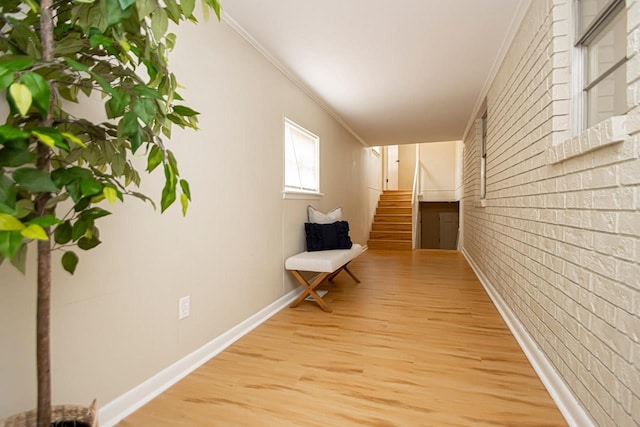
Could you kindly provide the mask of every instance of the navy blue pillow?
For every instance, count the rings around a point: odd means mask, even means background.
[[[305,223],[306,240],[307,246],[307,251],[318,251],[336,249],[350,249],[352,246],[352,242],[349,236],[349,225],[347,221],[339,221],[329,224]]]

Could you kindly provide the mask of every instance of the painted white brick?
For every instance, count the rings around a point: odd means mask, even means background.
[[[611,279],[595,274],[591,276],[591,283],[590,290],[597,295],[623,310],[630,312],[634,312],[634,300],[638,299],[638,292],[624,284],[622,284]]]
[[[626,185],[640,184],[640,161],[632,161],[623,163],[618,166],[620,175],[620,180],[621,184]]]
[[[485,209],[478,206],[478,128],[474,129],[465,140],[464,240],[466,249],[518,317],[599,426],[638,426],[638,389],[631,386],[640,364],[637,320],[640,316],[640,269],[640,54],[640,4],[635,0],[628,0],[630,34],[627,45],[629,55],[628,86],[630,109],[626,117],[613,118],[576,135],[570,124],[572,49],[568,42],[572,0],[537,0],[533,2],[488,92],[490,161],[487,168],[488,196]]]
[[[622,384],[623,384],[632,390],[638,391],[638,386],[640,383],[640,370],[636,367],[632,366],[628,361],[620,357],[614,356],[614,360],[613,369],[616,375],[620,380]]]
[[[615,212],[597,211],[581,211],[580,215],[582,227],[596,231],[602,231],[616,234],[618,225],[618,217]]]
[[[619,232],[622,234],[634,236],[640,236],[640,212],[623,212],[617,214],[618,216],[617,220],[618,224]]]
[[[640,266],[639,264],[621,260],[616,261],[618,272],[618,279],[627,285],[640,291]]]
[[[633,420],[636,424],[637,425],[635,426],[640,425],[640,399],[637,395],[633,395],[633,399],[631,411],[631,415]]]
[[[618,330],[629,336],[635,342],[634,349],[634,357],[640,350],[640,316],[621,310],[619,310],[617,314],[616,326]],[[640,365],[636,367],[640,369]]]
[[[603,320],[596,316],[591,319],[591,329],[593,333],[613,350],[617,354],[624,360],[624,363],[628,364],[632,357],[631,350],[632,352],[632,344],[628,337]],[[625,383],[628,387],[630,385]],[[614,358],[614,364],[615,362],[615,356]],[[621,362],[620,361],[622,367],[622,360]]]
[[[613,189],[603,189],[594,191],[594,209],[620,210],[627,210],[634,209],[634,189],[629,187],[620,187]]]
[[[594,247],[597,252],[610,255],[632,261],[637,259],[636,256],[636,246],[638,239],[614,234],[594,233]]]

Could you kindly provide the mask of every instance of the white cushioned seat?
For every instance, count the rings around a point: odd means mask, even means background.
[[[286,259],[285,266],[286,270],[291,270],[332,273],[358,256],[364,251],[360,244],[354,243],[350,249],[339,249],[308,252],[303,252],[292,256]]]

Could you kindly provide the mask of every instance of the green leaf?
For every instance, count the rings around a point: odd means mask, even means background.
[[[21,230],[25,229],[25,225],[12,215],[4,214],[0,213],[0,231],[10,231]]]
[[[5,258],[12,259],[18,251],[24,241],[24,239],[20,232],[21,231],[0,231],[0,255],[4,256]]]
[[[195,0],[182,0],[181,3],[182,10],[184,14],[187,18],[191,16],[195,8]]]
[[[126,93],[117,90],[113,90],[112,96],[107,103],[107,114],[109,118],[115,118],[123,115],[126,107],[130,101],[130,96]]]
[[[164,100],[161,94],[156,90],[152,88],[148,87],[144,85],[136,85],[134,88],[134,92],[142,97],[158,99],[159,100]]]
[[[92,178],[90,179],[82,179],[80,182],[80,186],[81,192],[83,196],[92,196],[97,194],[102,193],[103,185],[94,179]]]
[[[60,223],[61,221],[54,216],[52,215],[46,215],[44,216],[35,218],[28,221],[27,224],[31,225],[32,224],[38,225],[42,227],[49,227]]]
[[[25,0],[25,1],[29,6],[32,12],[37,13],[40,11],[40,7],[38,3],[34,0]]]
[[[103,194],[105,198],[109,204],[114,205],[118,197],[118,194],[116,189],[111,187],[105,186],[103,190]]]
[[[9,88],[9,92],[14,103],[19,112],[22,116],[26,116],[32,104],[32,95],[29,89],[24,84],[18,83],[13,83]]]
[[[91,73],[91,74],[93,78],[101,87],[105,92],[111,95],[113,95],[114,94],[116,90],[108,83],[106,79],[99,74],[94,72]]]
[[[175,105],[177,106],[173,106],[173,112],[182,116],[189,116],[187,117],[199,115],[200,113],[188,107],[179,105]]]
[[[2,125],[0,128],[0,142],[29,139],[30,133],[9,125]]]
[[[101,46],[102,46],[106,49],[109,50],[109,48],[113,47],[113,39],[110,38],[101,33],[97,33],[92,35],[91,34],[90,40],[89,38],[91,48],[95,48]]]
[[[164,0],[164,2],[166,6],[165,10],[167,11],[168,16],[171,20],[177,24],[178,24],[181,16],[181,12],[176,1],[174,0]]]
[[[47,173],[41,170],[32,168],[19,168],[14,171],[12,175],[16,184],[28,191],[35,192],[58,192],[60,189],[56,186]]]
[[[64,186],[69,184],[74,181],[79,181],[83,179],[90,179],[93,177],[93,173],[88,169],[83,168],[76,166],[74,166],[66,169],[64,168],[59,168],[54,170],[51,174],[52,179],[56,185],[60,186]]]
[[[61,135],[66,139],[78,145],[83,148],[87,148],[86,144],[78,137],[70,133],[66,132],[62,132]]]
[[[36,224],[31,224],[33,225],[29,225],[21,231],[22,236],[28,239],[42,240],[44,241],[49,240],[46,231],[41,226]]]
[[[85,250],[89,250],[94,248],[100,244],[101,242],[97,237],[93,236],[91,237],[83,237],[78,240],[78,247],[81,249]]]
[[[55,147],[55,142],[54,138],[49,135],[44,134],[34,130],[33,129],[32,133],[39,141],[46,145],[50,147]]]
[[[72,251],[66,251],[62,257],[61,262],[64,269],[68,272],[73,275],[77,267],[79,260],[78,256]]]
[[[116,153],[113,157],[111,164],[112,171],[115,176],[121,176],[124,174],[126,166],[126,154],[124,150],[123,151]]]
[[[143,136],[144,134],[141,127],[139,125],[136,134],[131,136],[130,142],[131,144],[131,150],[135,155],[135,153],[142,144],[143,142]]]
[[[79,219],[86,220],[94,220],[111,214],[110,212],[98,207],[93,207],[93,208],[86,210],[79,215]]]
[[[69,145],[64,141],[63,137],[56,129],[48,127],[37,127],[32,130],[32,134],[38,138],[42,142],[49,146],[52,142],[54,146],[60,148],[66,151],[69,151]]]
[[[153,34],[156,40],[160,40],[166,32],[168,28],[168,16],[166,12],[163,8],[157,8],[151,15],[151,25]]]
[[[136,0],[136,7],[138,11],[139,18],[144,18],[148,16],[153,12],[159,7],[157,0]]]
[[[14,182],[4,175],[0,173],[0,204],[4,205],[12,209],[15,207],[16,200],[17,196],[17,191]]]
[[[69,67],[76,71],[90,72],[90,68],[86,66],[69,57],[64,58],[65,62],[69,65]]]
[[[35,61],[31,58],[26,56],[14,55],[2,55],[0,58],[0,65],[5,69],[12,71],[21,71],[26,69],[32,66]]]
[[[132,108],[134,113],[147,125],[149,124],[154,117],[157,111],[154,101],[148,98],[140,98],[135,100]]]
[[[72,240],[72,227],[70,222],[68,220],[58,225],[54,231],[54,239],[56,243],[61,244],[65,244]]]
[[[164,158],[164,154],[162,150],[157,146],[153,145],[150,151],[148,156],[147,169],[148,172],[152,172],[157,166],[161,164]]]
[[[127,8],[125,9],[121,7],[119,0],[105,0],[106,12],[106,21],[109,26],[117,24],[130,17],[131,15],[131,9]]]
[[[138,116],[134,112],[130,111],[125,113],[123,117],[120,121],[119,125],[122,135],[127,136],[131,136],[137,133],[139,127]]]
[[[186,194],[182,193],[180,197],[180,200],[182,208],[182,212],[183,216],[186,216],[189,204],[189,200]]]
[[[174,176],[176,176],[180,175],[176,158],[170,150],[167,150],[167,155],[169,164],[174,174]]]
[[[46,209],[53,209],[59,203],[66,200],[70,197],[69,193],[63,193],[59,195],[51,198],[50,198],[45,206]]]
[[[15,216],[20,219],[24,218],[32,214],[35,210],[35,206],[33,202],[29,199],[22,199],[17,201],[15,205]]]
[[[20,81],[30,90],[34,103],[42,113],[44,116],[49,111],[49,107],[51,92],[51,90],[46,80],[40,75],[36,73],[31,72],[22,74]]]
[[[175,46],[176,42],[176,36],[174,33],[170,33],[165,36],[165,41],[166,45],[169,50],[173,50]]]
[[[37,154],[28,150],[22,149],[18,149],[6,147],[6,148],[0,150],[0,167],[18,167],[28,163],[35,163],[37,158]]]
[[[23,243],[19,248],[14,256],[10,261],[13,266],[24,275],[26,272],[27,250],[27,245]]]
[[[81,218],[80,219],[76,221],[73,225],[72,230],[72,240],[75,241],[81,238],[86,232],[91,222],[89,219],[85,219]]]
[[[161,198],[161,212],[164,212],[169,206],[175,202],[176,198],[176,180],[174,172],[169,164],[165,164],[164,171],[165,169],[165,185],[163,188]]]
[[[136,2],[135,0],[119,0],[120,6],[123,10],[126,9]]]
[[[189,183],[186,180],[182,179],[180,181],[180,185],[183,193],[186,195],[189,200],[191,200],[191,195]]]
[[[13,83],[15,76],[13,72],[3,67],[0,67],[0,90],[3,90],[7,88]]]
[[[54,53],[55,57],[70,55],[86,50],[86,39],[81,39],[80,34],[72,32],[62,39],[55,44]]]

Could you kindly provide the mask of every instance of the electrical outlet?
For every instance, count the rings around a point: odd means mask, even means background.
[[[190,314],[190,296],[186,296],[179,299],[179,320],[181,320],[189,316]]]

